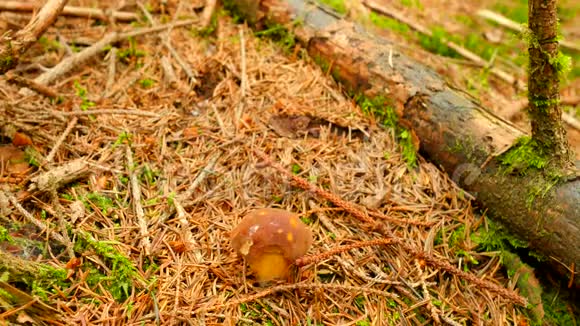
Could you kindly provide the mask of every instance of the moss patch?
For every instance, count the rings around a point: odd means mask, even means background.
[[[499,159],[504,169],[504,173],[517,173],[523,176],[531,169],[541,170],[549,164],[549,158],[539,144],[530,137],[525,136],[520,138],[519,138],[513,148],[499,157]]]
[[[347,10],[345,3],[343,0],[317,0],[322,4],[331,8],[335,11],[340,14],[346,14]]]
[[[102,241],[97,241],[88,234],[81,233],[75,244],[75,252],[83,252],[86,250],[92,250],[103,259],[110,269],[108,275],[103,273],[95,266],[91,264],[86,266],[89,270],[89,275],[86,282],[92,287],[96,288],[99,283],[108,289],[116,301],[122,302],[130,296],[130,290],[137,282],[144,283],[136,268],[132,263],[130,259],[121,253],[109,243]]]
[[[353,97],[364,113],[375,117],[379,123],[394,130],[399,144],[402,156],[409,167],[412,168],[417,166],[417,150],[413,143],[411,132],[397,123],[397,116],[393,107],[389,105],[389,101],[386,97],[378,96],[373,98],[369,98],[359,94],[354,96]]]

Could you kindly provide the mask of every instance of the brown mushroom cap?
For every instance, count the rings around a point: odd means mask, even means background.
[[[257,274],[259,281],[266,281],[287,276],[289,266],[298,258],[304,255],[313,243],[312,233],[296,214],[281,209],[263,208],[251,212],[244,217],[240,223],[231,233],[231,245],[237,253],[246,258],[250,266]]]

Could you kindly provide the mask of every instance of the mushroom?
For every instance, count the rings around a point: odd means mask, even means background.
[[[296,214],[281,209],[267,208],[261,208],[253,211],[246,215],[235,229],[231,232],[231,245],[237,253],[246,259],[250,267],[254,271],[259,282],[266,282],[278,279],[286,279],[289,275],[290,267],[296,259],[304,255],[313,243],[312,233]]]

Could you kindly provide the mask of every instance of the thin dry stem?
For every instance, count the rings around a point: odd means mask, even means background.
[[[136,167],[134,163],[132,150],[128,144],[126,147],[126,153],[127,167],[130,179],[131,185],[131,191],[134,210],[137,220],[137,224],[140,230],[141,240],[141,246],[144,250],[146,256],[150,255],[151,245],[150,237],[146,219],[143,207],[141,203],[141,189],[138,177],[136,171]]]
[[[393,239],[375,239],[377,240],[362,241],[348,245],[340,246],[315,255],[312,255],[300,258],[295,261],[296,266],[304,266],[313,263],[322,261],[340,253],[344,252],[349,251],[356,248],[390,245],[394,242]]]

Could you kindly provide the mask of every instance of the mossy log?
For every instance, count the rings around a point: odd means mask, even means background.
[[[32,296],[26,292],[19,289],[9,283],[33,285],[40,287],[44,286],[55,281],[51,279],[56,269],[44,264],[32,261],[23,260],[8,253],[0,249],[0,276],[5,279],[0,280],[0,315],[5,314],[6,321],[12,321],[17,318],[20,310],[28,315],[37,325],[48,325],[61,324],[62,322],[59,312],[39,299]]]
[[[514,145],[523,132],[484,108],[474,99],[449,85],[433,70],[399,53],[395,44],[364,30],[361,26],[343,19],[304,0],[229,0],[237,12],[257,29],[278,24],[286,26],[310,56],[330,70],[333,76],[351,92],[369,97],[381,96],[389,99],[396,110],[401,125],[412,130],[419,139],[421,153],[448,173],[464,189],[473,195],[478,203],[487,209],[488,214],[505,225],[516,237],[528,243],[530,249],[544,257],[552,269],[576,287],[580,287],[580,277],[574,277],[574,270],[580,266],[580,182],[577,176],[551,183],[543,172],[530,172],[525,176],[506,173],[498,156]]]

